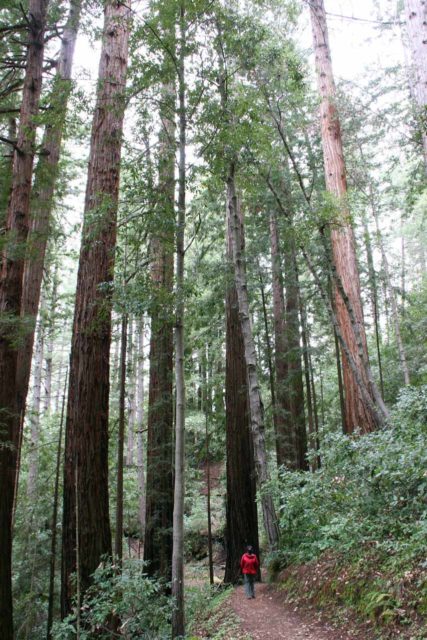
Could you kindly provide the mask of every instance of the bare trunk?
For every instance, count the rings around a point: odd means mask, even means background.
[[[126,361],[127,349],[128,327],[128,317],[126,313],[123,313],[121,325],[121,344],[120,367],[119,415],[118,438],[117,467],[116,515],[115,548],[115,556],[120,564],[123,557],[123,477],[124,455],[125,414],[126,392]]]
[[[301,320],[301,330],[303,350],[304,374],[306,389],[306,395],[308,419],[308,426],[309,446],[312,451],[318,451],[318,442],[315,422],[311,380],[310,373],[310,364],[309,360],[310,350],[308,334],[308,330],[305,304],[301,294],[299,295],[299,304]],[[311,468],[314,472],[318,467],[318,458],[316,457],[311,463]]]
[[[375,220],[377,239],[381,253],[384,273],[385,281],[390,302],[395,331],[396,340],[398,349],[399,358],[405,385],[410,385],[410,380],[409,369],[407,363],[406,353],[401,335],[399,313],[396,296],[392,282],[388,260],[383,241],[379,223],[378,215],[375,204],[373,194],[371,189],[371,200],[373,215]]]
[[[136,414],[136,371],[138,352],[136,338],[136,322],[131,319],[129,322],[128,349],[128,364],[127,368],[128,386],[128,416],[127,439],[127,444],[126,465],[131,466],[134,462],[134,437]]]
[[[59,481],[61,468],[62,452],[62,438],[65,409],[65,402],[68,379],[68,370],[67,368],[65,379],[62,399],[62,403],[58,441],[56,464],[55,484],[54,493],[53,510],[51,526],[51,545],[49,567],[49,586],[48,603],[47,626],[47,631],[46,640],[51,640],[52,637],[51,632],[53,620],[55,575],[56,557],[57,535],[58,504],[59,502]]]
[[[144,413],[145,392],[144,381],[144,320],[142,317],[137,325],[138,343],[137,380],[137,400],[136,404],[137,408],[136,415],[137,439],[137,456],[139,507],[138,511],[140,531],[140,537],[143,538],[145,530],[146,497],[145,476],[144,451],[144,440],[143,435]]]
[[[184,584],[184,506],[185,484],[184,466],[185,458],[185,388],[184,365],[184,267],[185,249],[184,244],[186,205],[186,89],[185,70],[186,26],[185,6],[183,2],[180,6],[179,31],[179,69],[178,73],[179,91],[179,134],[178,197],[178,215],[176,235],[176,315],[175,338],[175,375],[176,397],[175,452],[175,472],[173,526],[172,581],[172,594],[175,605],[172,616],[172,638],[177,638],[185,635]]]
[[[22,339],[22,328],[19,318],[21,310],[25,247],[28,235],[30,198],[33,168],[35,133],[41,88],[44,50],[44,35],[48,0],[30,0],[27,22],[28,26],[28,46],[17,142],[13,157],[12,186],[7,212],[6,231],[4,236],[0,280],[0,311],[3,320],[0,332],[0,481],[2,488],[0,496],[0,637],[4,640],[13,640],[13,615],[11,577],[11,561],[12,547],[11,530],[17,462],[17,447],[19,443],[19,408],[17,404],[17,350],[16,339]]]
[[[256,500],[256,489],[254,455],[250,426],[250,414],[244,344],[239,314],[239,307],[236,288],[234,281],[228,288],[226,294],[226,358],[225,389],[226,411],[225,415],[226,435],[226,476],[227,480],[225,545],[226,551],[226,563],[224,581],[228,583],[237,584],[241,578],[240,559],[247,545],[252,545],[259,554],[258,523]],[[230,231],[227,235],[227,254],[231,264],[232,261],[232,248]],[[240,234],[240,241],[244,242],[243,234]]]
[[[45,358],[45,369],[44,392],[43,410],[45,414],[50,413],[51,406],[52,386],[53,364],[53,347],[58,299],[58,266],[56,263],[52,277],[52,285],[49,315],[46,324],[46,348],[44,356]]]
[[[264,524],[270,549],[276,549],[279,538],[278,522],[272,496],[266,487],[270,480],[267,461],[264,430],[264,415],[258,379],[255,347],[250,319],[246,277],[244,265],[244,256],[242,252],[241,219],[235,185],[235,168],[231,162],[227,179],[227,227],[231,240],[233,265],[239,312],[244,347],[250,410],[252,435],[256,473],[260,491]]]
[[[160,153],[158,170],[159,174],[157,213],[159,217],[157,228],[153,230],[150,245],[152,256],[151,277],[154,289],[150,312],[151,320],[149,388],[147,439],[146,514],[145,519],[144,560],[149,563],[146,570],[152,575],[159,575],[169,582],[171,577],[173,501],[173,470],[172,466],[173,426],[173,320],[172,300],[174,261],[173,255],[175,220],[175,115],[176,105],[175,70],[166,52],[164,62],[168,78],[162,87],[162,106],[160,114],[162,127],[159,137]],[[174,33],[175,25],[173,18],[163,26],[169,36]]]
[[[337,287],[334,290],[336,314],[342,336],[347,346],[362,381],[371,399],[368,403],[363,397],[353,371],[346,358],[343,362],[343,369],[345,396],[346,424],[350,432],[358,428],[364,433],[374,430],[379,424],[376,418],[377,412],[370,409],[375,403],[370,390],[364,363],[368,361],[368,356],[363,318],[358,267],[356,258],[355,241],[348,208],[346,174],[338,112],[335,105],[336,93],[332,69],[324,4],[323,0],[311,0],[310,10],[314,43],[319,92],[321,96],[320,118],[325,170],[325,177],[327,189],[337,200],[336,218],[331,225],[331,236],[333,259],[335,268],[354,311],[356,324],[361,336],[363,355],[361,359],[353,327],[349,317],[347,307]]]
[[[109,392],[109,359],[111,335],[111,303],[109,288],[104,285],[113,281],[121,147],[124,110],[130,10],[129,4],[119,4],[114,1],[106,3],[105,19],[95,114],[93,120],[85,205],[85,211],[77,286],[70,366],[70,379],[67,412],[64,474],[64,501],[63,516],[61,616],[71,613],[76,581],[72,577],[77,568],[77,582],[83,595],[102,556],[112,554],[108,496],[108,414]],[[79,564],[76,558],[76,545],[79,549]],[[76,513],[79,523],[76,527]]]
[[[33,395],[31,408],[31,412],[29,417],[31,438],[29,453],[29,464],[27,484],[27,493],[30,501],[34,502],[37,481],[38,467],[39,441],[40,422],[43,358],[45,331],[43,318],[41,315],[38,326],[36,345],[34,360],[33,375]]]

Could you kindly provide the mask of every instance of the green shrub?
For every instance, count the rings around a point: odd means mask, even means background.
[[[86,594],[81,609],[81,640],[89,640],[96,637],[96,640],[106,640],[113,637],[110,628],[112,618],[118,621],[120,637],[126,640],[161,640],[170,636],[171,601],[164,594],[162,585],[143,573],[143,562],[133,560],[123,564],[122,572],[117,572],[117,568],[108,563],[95,571],[93,584]],[[76,636],[76,618],[74,614],[54,626],[53,636],[54,640],[70,640]]]

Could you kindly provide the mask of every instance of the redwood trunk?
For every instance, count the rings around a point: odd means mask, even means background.
[[[19,317],[21,309],[25,246],[28,234],[30,201],[33,166],[36,125],[41,89],[44,48],[44,35],[48,0],[30,0],[28,16],[28,47],[17,143],[13,159],[12,186],[7,213],[5,241],[2,258],[0,282],[0,311],[3,321],[0,330],[0,547],[0,637],[4,640],[13,640],[13,618],[11,576],[11,560],[12,548],[11,529],[17,459],[17,445],[19,438],[19,410],[16,399],[17,350],[16,339],[19,335]]]
[[[358,267],[356,257],[355,240],[348,208],[346,174],[338,113],[335,104],[336,94],[331,61],[325,11],[323,0],[312,0],[310,7],[319,91],[321,98],[320,114],[326,185],[327,189],[337,201],[336,217],[331,226],[331,237],[334,266],[353,309],[363,345],[363,360],[368,363],[368,356],[363,318]],[[365,433],[373,430],[379,425],[376,417],[365,401],[347,359],[343,357],[343,374],[345,393],[345,408],[347,429],[351,432],[358,428]],[[354,330],[343,298],[335,285],[334,294],[337,319],[343,338],[354,361],[361,379],[373,401],[367,374],[359,353]]]
[[[238,298],[234,283],[227,291],[226,300],[226,375],[225,379],[226,423],[226,469],[227,487],[226,510],[226,564],[224,582],[235,584],[241,579],[240,559],[247,545],[252,545],[259,555],[258,526],[256,499],[256,481],[253,448],[250,429],[250,412],[248,395],[244,345],[239,315]],[[232,250],[230,236],[228,242],[228,257],[232,261]]]
[[[111,554],[111,538],[108,497],[108,412],[109,390],[109,357],[111,337],[111,301],[107,283],[111,283],[113,278],[122,130],[125,101],[125,84],[127,67],[129,6],[109,1],[106,6],[96,106],[93,120],[85,205],[84,223],[78,277],[70,365],[70,375],[65,442],[61,609],[63,617],[71,611],[76,581],[72,578],[78,566],[77,583],[82,596],[90,584],[91,577],[103,556]],[[78,548],[79,563],[76,558]]]
[[[147,437],[146,514],[145,519],[144,560],[148,562],[147,571],[150,575],[158,574],[170,582],[171,576],[173,504],[173,479],[172,456],[173,428],[173,319],[172,302],[173,280],[173,250],[175,219],[174,197],[175,193],[175,93],[174,78],[163,86],[163,98],[161,114],[162,128],[160,135],[159,186],[158,225],[163,231],[160,236],[157,228],[151,240],[152,263],[151,274],[154,290],[151,314],[150,362]]]
[[[46,127],[42,143],[43,152],[40,156],[36,169],[31,204],[31,225],[23,278],[23,295],[21,313],[32,326],[26,336],[18,353],[17,389],[18,399],[18,408],[22,421],[24,413],[30,374],[34,337],[34,328],[39,305],[40,295],[53,202],[53,195],[57,178],[61,144],[65,123],[68,98],[71,92],[71,71],[80,16],[81,0],[71,0],[67,24],[64,30],[55,81],[51,96],[50,108],[52,120]]]

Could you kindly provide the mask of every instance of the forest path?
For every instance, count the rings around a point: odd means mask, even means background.
[[[355,636],[351,636],[345,631],[340,631],[325,623],[317,622],[310,613],[306,613],[292,605],[283,602],[283,596],[269,584],[256,584],[256,598],[248,600],[245,595],[242,587],[237,587],[232,595],[230,603],[233,610],[241,622],[241,629],[254,640],[353,640]]]

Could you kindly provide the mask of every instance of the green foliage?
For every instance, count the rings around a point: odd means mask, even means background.
[[[94,575],[93,584],[85,596],[81,610],[81,625],[80,640],[89,640],[93,638],[108,640],[112,637],[111,627],[118,623],[120,637],[129,640],[161,640],[170,636],[169,621],[171,613],[171,601],[162,592],[163,586],[143,573],[143,564],[134,560],[123,564],[121,573],[116,566],[108,564],[98,568]],[[70,616],[62,622],[55,625],[53,635],[54,640],[70,640],[76,636],[76,616]]]
[[[353,554],[364,553],[367,546],[372,546],[380,553],[399,563],[407,562],[425,553],[425,537],[427,533],[427,419],[427,387],[403,389],[395,409],[392,424],[388,429],[357,438],[352,438],[335,433],[324,436],[321,450],[322,468],[316,473],[290,473],[282,470],[279,484],[282,536],[281,553],[284,561],[302,562],[316,558],[328,549]]]
[[[190,589],[187,600],[187,614],[190,621],[189,633],[194,635],[189,635],[188,640],[203,640],[208,638],[211,640],[220,640],[224,638],[233,638],[236,640],[248,640],[248,636],[239,629],[239,622],[229,604],[228,601],[232,591],[230,589],[222,590],[217,587],[206,587],[202,589]]]

